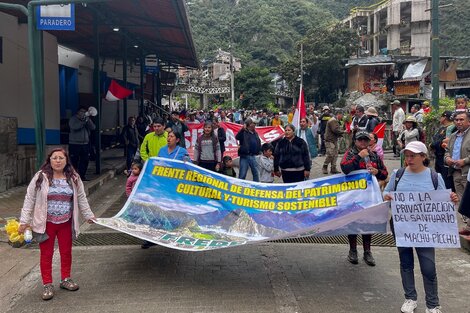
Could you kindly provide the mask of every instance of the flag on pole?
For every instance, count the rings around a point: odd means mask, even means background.
[[[306,117],[306,111],[304,95],[303,87],[301,84],[300,89],[299,98],[292,122],[295,128],[298,129],[300,126],[300,119]]]
[[[113,79],[110,85],[106,95],[105,99],[109,101],[117,101],[126,98],[133,93],[133,91],[121,86]]]
[[[377,135],[378,139],[378,140],[377,144],[382,147],[385,135],[385,129],[386,123],[384,122],[379,124],[374,128],[373,132]]]

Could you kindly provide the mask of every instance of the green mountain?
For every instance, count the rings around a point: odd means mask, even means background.
[[[186,0],[194,39],[198,55],[201,60],[210,59],[215,55],[216,50],[220,48],[227,51],[232,50],[235,56],[241,58],[243,66],[260,66],[273,67],[277,66],[297,53],[296,44],[309,30],[316,29],[333,24],[348,15],[351,8],[358,6],[367,6],[378,2],[380,0]],[[441,5],[453,3],[453,7],[441,8],[440,13],[441,45],[441,55],[470,55],[470,18],[470,0],[440,0]]]

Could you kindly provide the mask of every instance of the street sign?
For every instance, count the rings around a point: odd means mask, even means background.
[[[156,57],[152,56],[147,56],[145,59],[145,72],[151,74],[157,74],[159,70],[158,64],[158,60]]]
[[[75,31],[75,4],[68,4],[66,5],[62,4],[60,5],[49,5],[39,6],[36,8],[37,20],[37,30],[68,30]]]

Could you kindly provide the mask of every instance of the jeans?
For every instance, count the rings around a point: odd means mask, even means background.
[[[248,167],[250,167],[253,177],[253,181],[258,182],[259,182],[259,178],[258,167],[256,160],[256,157],[252,155],[248,155],[250,156],[241,156],[240,159],[240,167],[239,178],[241,179],[245,179],[248,171]]]
[[[136,152],[137,151],[137,147],[129,145],[127,145],[126,148],[126,167],[129,171],[131,170],[131,166]]]
[[[426,306],[431,309],[439,305],[437,276],[435,264],[435,248],[415,248],[418,258],[423,279],[425,294]],[[411,299],[415,301],[417,300],[417,293],[415,288],[414,269],[414,261],[413,248],[409,247],[398,247],[398,249],[400,260],[400,269],[403,287],[406,299]]]

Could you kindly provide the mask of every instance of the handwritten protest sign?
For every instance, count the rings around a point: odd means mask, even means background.
[[[450,200],[450,190],[434,190],[431,192],[393,192],[392,197],[391,206],[397,246],[402,247],[425,247],[448,248],[460,248],[458,229],[455,206]]]
[[[170,248],[191,251],[198,251],[225,248],[263,241],[297,236],[316,235],[321,236],[385,232],[389,214],[388,203],[383,202],[378,184],[375,178],[365,170],[347,175],[338,175],[290,184],[265,184],[242,180],[209,171],[188,162],[158,158],[152,158],[147,161],[139,179],[131,195],[122,210],[113,218],[99,218],[97,223]]]

